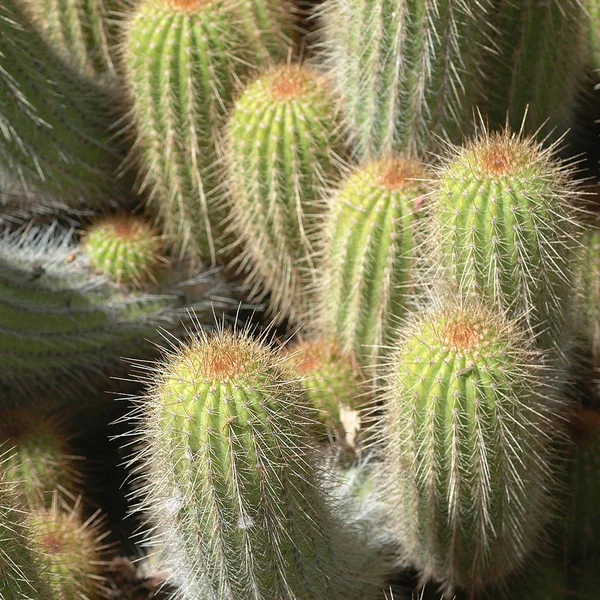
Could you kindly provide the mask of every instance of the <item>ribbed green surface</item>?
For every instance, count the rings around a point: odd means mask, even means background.
[[[80,509],[68,509],[55,505],[50,509],[38,509],[28,516],[36,549],[43,555],[42,566],[53,594],[46,600],[96,600],[104,596],[102,572],[105,565],[100,562],[103,547],[101,540],[108,534],[101,531],[102,523],[96,514],[84,521]]]
[[[74,495],[78,490],[80,481],[75,465],[75,460],[68,439],[58,423],[40,413],[38,407],[33,411],[19,410],[10,411],[3,407],[2,421],[0,425],[0,443],[12,450],[3,463],[2,468],[7,480],[19,484],[19,491],[27,505],[33,508],[49,507],[55,492]]]
[[[51,228],[33,230],[21,236],[5,236],[0,242],[0,382],[25,389],[42,386],[49,387],[58,376],[77,381],[83,387],[88,377],[103,372],[108,365],[125,367],[119,357],[134,357],[151,351],[150,346],[140,341],[157,336],[156,327],[169,324],[168,311],[178,301],[172,296],[134,295],[114,288],[91,276],[78,259],[69,235],[58,233]]]
[[[223,221],[227,213],[214,194],[219,180],[216,170],[217,151],[215,145],[220,134],[219,130],[232,99],[235,86],[256,60],[240,17],[228,3],[220,0],[190,3],[190,8],[177,8],[178,3],[164,0],[143,0],[136,9],[129,23],[125,49],[126,76],[133,104],[133,114],[138,132],[137,148],[145,176],[141,186],[148,189],[151,201],[156,203],[166,237],[179,249],[184,249],[195,258],[214,264],[223,243]]]
[[[32,533],[25,522],[25,515],[22,508],[18,503],[14,485],[7,482],[3,474],[0,478],[0,596],[1,600],[50,600],[52,596],[46,580],[42,578],[41,557],[34,552],[32,540]],[[2,455],[0,459],[0,466],[6,456]]]
[[[29,23],[19,2],[15,0],[4,0],[0,6],[0,168],[8,176],[16,179],[29,191],[38,192],[40,199],[50,195],[76,208],[98,208],[118,199],[122,192],[115,174],[121,160],[120,148],[107,140],[115,134],[110,128],[114,120],[109,114],[116,100],[87,80],[71,71],[61,62]]]
[[[500,582],[521,565],[527,553],[538,545],[542,528],[551,516],[555,473],[560,461],[552,444],[561,445],[560,417],[562,403],[540,366],[545,363],[540,355],[529,350],[520,331],[490,312],[465,306],[435,310],[415,318],[403,334],[391,363],[387,389],[384,456],[388,475],[390,516],[409,559],[422,571],[422,579],[442,582],[449,596],[456,585],[474,593],[487,583]]]
[[[232,212],[232,227],[244,245],[242,261],[253,296],[270,292],[270,310],[279,319],[288,317],[297,322],[312,311],[317,273],[315,272],[317,243],[320,238],[321,215],[325,208],[325,188],[339,173],[339,155],[343,152],[340,140],[334,99],[327,84],[311,70],[305,67],[289,66],[269,71],[249,86],[237,101],[229,122],[227,159],[231,184],[230,208]]]
[[[577,296],[576,312],[577,318],[577,332],[585,345],[585,349],[590,351],[594,367],[600,367],[600,229],[595,229],[586,230],[581,238],[581,247],[577,249],[577,253],[575,265],[575,288]]]
[[[145,468],[146,494],[145,504],[163,537],[156,540],[172,573],[172,578],[186,599],[215,598],[222,600],[313,600],[372,597],[373,590],[350,566],[354,550],[346,545],[344,529],[326,505],[309,431],[311,409],[299,383],[271,350],[243,334],[219,333],[214,338],[199,337],[189,346],[169,355],[154,375],[152,389],[141,405],[139,433],[144,447],[140,456]]]
[[[586,27],[585,10],[581,0],[553,0],[549,2],[539,2],[535,0],[501,0],[494,3],[495,7],[488,17],[494,29],[489,43],[496,51],[488,53],[484,72],[487,80],[490,124],[494,127],[503,127],[507,121],[515,131],[520,128],[527,112],[524,131],[531,134],[544,125],[542,132],[545,136],[555,127],[554,136],[562,135],[568,127],[572,127],[578,96],[582,90],[584,70],[586,63]]]
[[[374,157],[394,151],[422,154],[439,144],[436,135],[448,136],[458,142],[470,127],[473,107],[481,88],[480,57],[487,33],[489,2],[433,0],[326,0],[322,9],[322,33],[323,57],[333,74],[338,91],[343,98],[348,127],[356,146],[355,152],[359,158]]]
[[[118,35],[117,14],[123,14],[126,6],[119,0],[24,0],[24,4],[34,17],[37,27],[54,51],[60,53],[69,64],[92,74],[115,76],[116,71]]]
[[[497,135],[483,136],[454,152],[442,167],[432,208],[435,226],[430,246],[438,251],[434,259],[444,267],[446,282],[463,293],[476,295],[510,314],[512,318],[521,318],[531,333],[540,334],[539,343],[545,347],[556,347],[564,342],[567,325],[571,325],[572,265],[577,214],[573,205],[575,194],[568,172],[550,153],[531,141],[506,132]]]
[[[419,163],[399,157],[390,157],[356,169],[332,197],[326,219],[326,229],[324,245],[324,273],[321,284],[321,327],[326,337],[336,340],[342,351],[355,357],[360,365],[369,367],[376,366],[393,338],[393,333],[399,319],[404,316],[415,291],[416,230],[415,226],[419,200],[426,192],[422,179],[427,175]]]
[[[135,217],[121,216],[113,218],[105,218],[97,222],[86,231],[83,249],[92,268],[99,273],[105,275],[112,281],[118,283],[122,282],[139,286],[153,279],[159,263],[160,253],[160,238],[145,221]]]
[[[315,416],[326,428],[319,428],[321,434],[326,434],[327,428],[344,437],[345,425],[342,420],[342,411],[354,411],[367,400],[366,395],[367,390],[364,385],[364,381],[349,356],[342,354],[337,347],[322,340],[315,341],[303,341],[291,346],[289,350],[293,360],[295,374],[301,378],[302,384],[312,405],[316,411]]]

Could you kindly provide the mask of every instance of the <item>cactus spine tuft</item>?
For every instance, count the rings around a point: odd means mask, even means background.
[[[370,368],[378,364],[379,358],[392,341],[392,335],[398,320],[404,316],[415,291],[415,274],[417,247],[416,214],[426,192],[423,180],[427,174],[421,163],[400,156],[390,156],[356,169],[341,185],[330,201],[329,211],[326,215],[326,229],[323,253],[324,272],[320,300],[320,326],[326,338],[335,340],[343,352],[353,356],[361,366]]]
[[[278,67],[268,71],[245,90],[236,103],[228,127],[227,159],[231,184],[232,227],[244,245],[241,265],[248,273],[247,280],[254,298],[265,290],[271,293],[270,303],[279,318],[287,317],[296,322],[311,313],[315,286],[315,253],[320,234],[321,215],[325,208],[325,188],[339,175],[343,150],[339,135],[335,103],[327,82],[309,67],[293,65]]]
[[[28,519],[32,532],[35,546],[42,557],[42,563],[46,577],[52,590],[52,594],[47,600],[97,600],[105,595],[102,583],[102,553],[107,548],[103,542],[109,533],[104,528],[104,518],[97,512],[84,521],[81,514],[80,497],[73,506],[67,509],[61,508],[56,496],[50,508],[39,509],[29,515]]]
[[[544,355],[530,349],[520,329],[476,304],[454,305],[447,303],[445,308],[434,308],[427,314],[414,317],[413,322],[402,332],[397,351],[391,360],[387,388],[383,459],[386,464],[390,514],[408,557],[422,572],[423,582],[430,578],[442,582],[448,594],[458,586],[474,593],[488,583],[502,582],[539,542],[543,526],[551,516],[557,475],[556,445],[566,439],[560,415],[567,405],[555,391],[553,378],[543,373]]]
[[[299,381],[273,350],[243,333],[221,331],[211,337],[200,332],[188,345],[169,353],[152,378],[149,393],[140,403],[139,430],[143,447],[137,460],[141,461],[147,483],[143,503],[162,536],[158,543],[185,599],[203,598],[273,600],[320,600],[324,598],[370,598],[375,588],[355,579],[350,558],[354,550],[347,547],[343,528],[326,503],[309,435],[311,408]]]

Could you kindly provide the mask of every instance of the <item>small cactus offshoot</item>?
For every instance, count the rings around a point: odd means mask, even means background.
[[[86,231],[83,248],[92,268],[99,273],[118,283],[132,284],[140,286],[149,281],[156,282],[155,273],[161,261],[165,262],[160,253],[161,239],[144,220],[131,216],[123,215],[121,216],[109,217],[97,222]]]

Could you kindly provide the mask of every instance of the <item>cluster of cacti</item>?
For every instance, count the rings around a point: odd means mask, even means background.
[[[595,396],[600,366],[600,235],[594,224],[594,172],[578,173],[582,123],[592,129],[600,70],[600,2],[594,0],[0,0],[0,538],[0,600],[89,600],[127,596],[108,564],[111,556],[143,554],[174,600],[371,600],[421,598],[593,600],[600,557],[600,400]]]

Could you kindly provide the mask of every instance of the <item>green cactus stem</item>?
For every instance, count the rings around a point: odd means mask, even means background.
[[[90,377],[106,373],[105,369],[111,366],[119,371],[122,356],[138,356],[145,346],[138,343],[147,338],[156,338],[158,326],[173,327],[180,298],[175,295],[134,294],[116,287],[89,273],[82,261],[68,231],[61,231],[56,227],[28,229],[0,237],[0,382],[24,390],[57,386],[65,392],[66,381],[77,382],[80,391]]]
[[[42,564],[52,592],[46,600],[98,600],[106,597],[107,590],[103,585],[102,569],[105,563],[101,560],[107,547],[104,541],[110,532],[105,527],[105,519],[98,511],[85,520],[81,513],[81,501],[79,497],[74,506],[62,509],[56,499],[50,508],[36,510],[27,517],[31,528],[35,546],[42,557]]]
[[[57,199],[74,208],[98,208],[105,207],[123,195],[122,183],[114,176],[122,159],[121,148],[108,140],[113,136],[111,126],[114,120],[109,113],[116,100],[83,76],[79,76],[56,57],[50,48],[31,25],[21,3],[15,0],[3,0],[0,10],[0,169],[3,175],[16,179],[26,192],[36,193],[39,199]]]
[[[376,590],[365,572],[363,581],[354,557],[361,549],[350,546],[346,529],[327,505],[309,431],[313,412],[301,384],[283,360],[271,348],[241,332],[220,331],[210,336],[201,332],[187,345],[170,351],[150,379],[150,388],[132,417],[139,421],[140,451],[134,459],[142,470],[147,489],[141,490],[142,504],[161,536],[155,542],[185,600],[217,597],[221,600],[277,600],[369,599]]]
[[[488,116],[491,127],[500,128],[508,123],[514,130],[522,129],[527,133],[540,132],[540,139],[552,131],[557,138],[572,126],[579,93],[583,88],[587,49],[585,9],[582,0],[554,0],[549,2],[500,0],[494,3],[493,11],[487,15],[491,25],[489,45],[493,51],[488,53],[484,71],[489,101]]]
[[[497,306],[500,311],[507,311],[512,318],[521,319],[531,335],[538,335],[541,347],[555,348],[565,342],[572,309],[571,263],[576,245],[574,238],[579,227],[576,203],[577,194],[569,167],[554,158],[554,146],[544,148],[532,139],[511,133],[508,129],[500,133],[482,133],[463,147],[454,148],[445,162],[439,169],[439,177],[432,209],[434,224],[431,240],[434,261],[443,268],[446,283],[457,288],[464,295],[475,295]]]
[[[337,347],[322,340],[311,341],[303,340],[289,347],[290,358],[294,372],[301,380],[303,386],[316,412],[317,420],[326,427],[319,428],[322,434],[332,432],[343,439],[347,434],[353,438],[360,427],[360,419],[355,423],[356,427],[349,431],[350,423],[345,423],[345,418],[349,419],[351,415],[357,415],[357,408],[367,400],[365,385],[362,377],[350,358],[342,354]]]
[[[455,587],[463,587],[470,596],[487,584],[502,583],[540,542],[543,527],[554,514],[553,505],[560,475],[560,448],[567,448],[562,423],[568,404],[558,392],[554,377],[544,373],[545,357],[533,348],[521,329],[486,308],[471,304],[457,305],[451,302],[414,317],[412,323],[403,331],[390,365],[387,387],[383,458],[385,465],[389,515],[408,558],[421,572],[422,582],[432,579],[441,583],[450,598]]]
[[[137,217],[126,215],[104,218],[97,222],[86,231],[83,247],[84,252],[88,259],[91,267],[100,274],[105,275],[112,281],[120,283],[132,284],[138,288],[149,281],[156,283],[155,274],[160,263],[167,261],[161,255],[161,242],[160,238],[145,221]]]
[[[354,357],[360,366],[371,368],[377,365],[390,343],[398,320],[405,316],[415,292],[415,272],[417,253],[416,215],[422,203],[426,190],[423,180],[426,175],[424,167],[418,162],[399,156],[389,156],[356,169],[341,185],[331,199],[329,211],[326,216],[326,225],[320,307],[320,326],[326,338],[334,339],[342,351]]]
[[[93,75],[106,76],[109,81],[116,76],[117,52],[119,29],[117,25],[116,13],[125,9],[124,3],[120,0],[24,0],[24,5],[32,16],[37,29],[52,48],[70,65],[79,70]]]
[[[359,159],[374,158],[393,152],[405,152],[419,156],[440,143],[435,136],[448,137],[457,143],[470,126],[473,107],[481,87],[480,62],[488,27],[489,2],[426,0],[414,2],[399,2],[395,0],[326,0],[321,7],[323,60],[332,72],[337,89],[343,99],[347,123]]]
[[[600,548],[600,514],[597,508],[600,501],[600,413],[594,410],[580,409],[575,413],[571,423],[575,441],[574,459],[570,467],[570,478],[568,488],[569,500],[567,513],[564,525],[566,544],[569,561],[575,564],[582,564],[594,556]]]
[[[227,213],[215,192],[219,182],[216,145],[220,137],[220,131],[236,87],[252,65],[260,64],[260,48],[248,37],[247,20],[234,3],[221,0],[144,0],[136,8],[128,24],[124,54],[127,82],[133,106],[133,116],[138,132],[137,153],[144,176],[140,187],[149,191],[150,201],[156,204],[166,238],[179,250],[186,251],[194,258],[215,264],[219,252],[227,243],[223,235],[223,222]]]
[[[577,295],[576,307],[578,335],[585,346],[582,350],[590,352],[593,368],[600,368],[600,229],[590,228],[585,231],[581,237],[581,245],[577,250],[575,265],[575,288]]]
[[[36,550],[30,525],[27,523],[26,516],[19,502],[15,484],[8,481],[4,473],[2,463],[8,454],[6,452],[0,456],[0,599],[5,600],[48,600],[52,598],[48,581],[43,576],[43,565],[42,558]]]
[[[290,65],[269,70],[247,88],[237,101],[228,124],[226,156],[231,187],[230,203],[232,228],[243,245],[241,264],[246,273],[252,297],[260,299],[269,291],[271,312],[279,319],[287,318],[297,322],[311,313],[316,280],[315,253],[320,235],[321,216],[326,206],[325,189],[340,173],[340,157],[343,151],[339,135],[335,103],[327,82],[309,67]]]
[[[32,508],[49,507],[55,494],[59,493],[65,497],[72,496],[77,492],[82,482],[81,476],[75,464],[81,458],[73,455],[69,438],[64,431],[64,426],[55,418],[43,416],[37,407],[33,409],[23,409],[3,410],[0,426],[0,443],[12,450],[3,462],[2,467],[7,481],[18,483],[18,489],[26,504]]]

